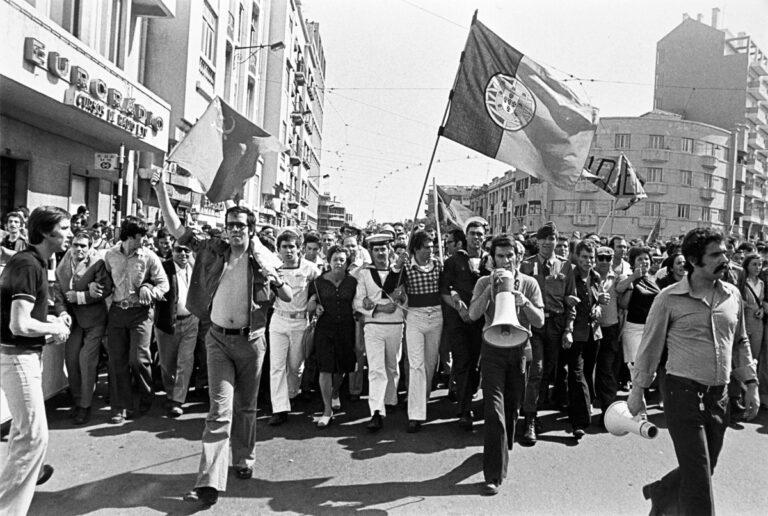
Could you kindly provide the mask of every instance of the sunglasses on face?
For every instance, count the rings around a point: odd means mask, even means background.
[[[74,243],[73,242],[72,247],[79,248],[87,248],[89,244],[85,243]]]
[[[240,222],[228,222],[225,227],[229,230],[237,229],[238,230],[242,230],[246,228],[247,224]]]
[[[174,252],[180,253],[182,252],[187,253],[191,253],[191,251],[189,248],[181,247],[175,247],[174,250]]]
[[[608,255],[602,255],[597,257],[597,261],[608,262],[612,260],[612,256]]]

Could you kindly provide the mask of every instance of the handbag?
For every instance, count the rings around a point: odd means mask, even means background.
[[[307,327],[304,331],[302,338],[301,345],[304,351],[304,357],[306,358],[310,356],[314,347],[314,337],[318,316],[315,314],[310,321]],[[315,291],[318,299],[318,303],[322,304],[320,300],[319,292],[315,280],[312,281],[315,287]]]

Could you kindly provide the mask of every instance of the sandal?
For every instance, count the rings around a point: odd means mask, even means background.
[[[316,424],[317,428],[325,428],[330,425],[333,421],[334,419],[332,415],[330,416],[321,416],[318,420]]]

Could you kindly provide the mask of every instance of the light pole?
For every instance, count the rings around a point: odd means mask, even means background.
[[[285,45],[283,41],[279,41],[277,42],[258,45],[242,46],[234,46],[234,51],[248,49],[254,49],[247,57],[238,62],[242,63],[246,61],[258,51],[264,48],[268,48],[272,51],[276,51],[284,49]]]

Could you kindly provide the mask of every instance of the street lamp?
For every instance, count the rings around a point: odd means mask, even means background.
[[[270,50],[273,51],[281,50],[285,48],[285,45],[283,41],[279,41],[277,42],[258,45],[244,46],[235,46],[233,50],[252,49],[260,49],[269,47]]]

